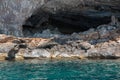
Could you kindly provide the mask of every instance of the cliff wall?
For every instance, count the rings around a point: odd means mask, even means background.
[[[30,27],[35,28],[39,28],[43,27],[43,23],[47,23],[51,25],[56,26],[60,29],[61,32],[66,33],[70,33],[75,32],[84,31],[92,27],[97,27],[98,25],[105,24],[110,22],[110,17],[113,15],[117,17],[119,20],[120,16],[120,1],[118,0],[0,0],[0,33],[8,34],[18,36],[23,36],[23,30],[27,28],[28,31]],[[25,25],[25,28],[22,26]],[[68,29],[69,26],[69,31]]]

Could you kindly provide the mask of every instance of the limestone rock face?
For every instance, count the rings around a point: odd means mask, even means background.
[[[117,17],[118,18],[120,18],[119,12],[120,13],[119,5],[120,1],[118,0],[78,0],[0,0],[0,33],[2,33],[19,36],[23,36],[23,32],[22,32],[25,28],[22,27],[24,24],[27,29],[32,27],[33,29],[37,27],[37,29],[36,30],[42,27],[43,27],[43,25],[48,23],[59,28],[61,32],[68,33],[74,32],[75,31],[77,32],[87,30],[91,27],[96,27],[101,24],[104,24],[110,22],[110,17],[113,15]]]
[[[33,16],[29,18],[25,25],[30,26],[33,28],[40,28],[45,26],[41,26],[46,23],[46,24],[49,23],[49,24],[59,28],[59,30],[63,33],[70,33],[84,31],[89,29],[90,28],[95,28],[100,25],[102,24],[106,24],[110,22],[111,20],[111,16],[115,16],[120,19],[120,17],[119,12],[120,14],[119,5],[120,1],[116,0],[112,1],[113,0],[102,1],[104,0],[50,0],[45,4],[37,11],[36,12]],[[36,20],[36,21],[33,20],[37,19]]]
[[[44,0],[0,0],[0,33],[8,34],[11,35],[22,36],[22,25],[26,19],[30,16],[31,16],[31,15],[36,8],[44,4],[44,3],[41,2]]]

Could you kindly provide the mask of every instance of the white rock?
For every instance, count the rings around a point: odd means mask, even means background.
[[[33,58],[31,57],[36,58],[40,58],[41,57],[46,58],[50,58],[51,56],[51,55],[47,50],[41,49],[35,49],[30,52],[25,53],[24,56],[25,57],[26,57],[30,58],[28,57]]]

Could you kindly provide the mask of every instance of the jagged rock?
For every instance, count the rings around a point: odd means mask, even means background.
[[[111,31],[117,29],[113,26],[105,25],[101,25],[99,26],[98,26],[97,30],[99,34],[99,37],[100,39],[105,38],[109,38],[110,34]]]
[[[23,54],[25,53],[25,49],[27,49],[28,48],[33,50],[34,49],[42,46],[42,47],[47,45],[47,43],[49,43],[53,38],[46,39],[44,38],[18,38],[13,36],[1,35],[0,36],[0,46],[3,46],[1,47],[0,48],[0,52],[3,53],[8,53],[8,57],[5,58],[8,60],[16,60],[14,59],[19,60],[24,59]],[[34,50],[33,53],[34,55],[34,51],[35,52],[38,50]],[[37,51],[36,55],[38,53]],[[32,56],[34,57],[33,54]]]
[[[85,31],[79,34],[80,35],[80,39],[82,39],[86,41],[87,41],[95,39],[99,39],[99,36],[98,31],[96,31],[96,30],[92,28],[87,31]]]
[[[83,58],[111,58],[109,59],[116,58],[120,58],[120,38],[119,33],[120,35],[119,27],[113,26],[110,24],[106,25],[101,25],[96,29],[91,29],[87,31],[78,33],[75,33],[70,35],[66,35],[58,34],[60,35],[54,38],[47,38],[49,39],[43,38],[26,38],[3,35],[0,35],[0,45],[2,46],[0,49],[1,53],[8,53],[8,57],[13,58],[11,59],[15,58],[17,60],[21,60],[29,58],[58,58],[69,57],[67,58],[75,57],[80,59]],[[78,35],[82,34],[84,37],[82,38]],[[90,36],[92,35],[96,36],[94,37]],[[75,39],[74,37],[75,35]],[[98,34],[95,34],[96,33]],[[93,44],[94,43],[96,44]],[[18,47],[15,47],[16,46]]]

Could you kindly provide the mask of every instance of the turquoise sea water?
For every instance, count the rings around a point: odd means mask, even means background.
[[[19,61],[11,62],[3,61],[5,62],[0,62],[0,80],[120,80],[120,60],[30,60],[28,61]]]

